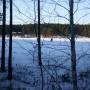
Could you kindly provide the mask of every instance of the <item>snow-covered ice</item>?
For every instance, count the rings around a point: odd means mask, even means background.
[[[38,65],[37,46],[37,39],[35,38],[26,38],[14,37],[13,40],[13,56],[12,58],[13,68],[16,70],[12,72],[14,73],[17,72],[21,75],[21,71],[22,71],[24,79],[30,78],[26,81],[29,82],[28,80],[31,80],[32,82],[33,83],[35,83],[35,82],[33,82],[34,80],[38,83],[39,83],[37,78],[37,81],[36,79],[38,68],[37,69]],[[53,38],[53,41],[51,41],[51,38],[42,38],[41,41],[42,60],[44,68],[46,71],[49,70],[48,74],[49,73],[53,74],[51,73],[57,72],[58,74],[58,75],[66,73],[71,70],[70,53],[70,43],[68,39],[66,38]],[[77,62],[77,71],[79,72],[83,72],[89,70],[90,70],[90,59],[90,38],[82,37],[78,38],[76,38],[76,46]],[[7,68],[8,58],[8,38],[6,38],[6,66]],[[47,74],[47,72],[44,72],[44,75],[48,75]],[[1,38],[0,40],[0,47],[1,47]],[[35,89],[28,89],[31,90],[37,90]],[[67,84],[65,84],[66,86],[64,87],[67,87]],[[0,48],[0,52],[1,52],[1,48]],[[63,87],[62,83],[61,86]],[[47,76],[45,76],[46,79]],[[32,84],[31,88],[33,86]],[[71,87],[70,84],[69,86]],[[66,88],[65,90],[67,90]],[[33,73],[34,72],[36,73]],[[34,77],[31,77],[32,76]]]

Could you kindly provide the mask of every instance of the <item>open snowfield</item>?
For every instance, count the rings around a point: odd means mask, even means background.
[[[37,86],[40,86],[40,82],[37,82],[41,80],[37,79],[38,75],[39,76],[38,64],[37,47],[37,42],[36,38],[26,38],[14,37],[13,40],[13,58],[12,56],[13,69],[14,76],[17,74],[15,73],[16,71],[19,79],[22,72],[22,77],[25,77],[22,80],[22,81],[25,80],[29,83],[26,85],[24,84],[25,87],[30,87],[26,90],[40,90],[40,87]],[[50,38],[42,38],[41,45],[42,56],[43,68],[44,75],[45,79],[45,83],[47,82],[48,83],[50,81],[46,80],[47,79],[51,77],[48,75],[57,75],[59,76],[69,72],[70,75],[70,70],[71,65],[70,58],[70,43],[68,39],[64,38],[53,38],[53,41],[50,40]],[[89,70],[90,70],[90,38],[80,37],[81,38],[76,38],[76,44],[77,62],[77,69],[78,73],[81,72],[85,72]],[[62,84],[61,82],[61,86],[63,90],[70,90],[71,84],[64,83]],[[8,54],[8,38],[6,38],[6,66],[7,68]],[[46,87],[45,86],[45,90],[53,90],[51,89],[46,89]],[[1,38],[0,40],[0,47],[1,47]],[[56,90],[61,90],[59,89],[53,89]],[[0,52],[1,52],[1,48],[0,48]],[[24,86],[22,85],[20,82],[21,86]],[[86,89],[86,90],[90,90],[90,89]],[[28,84],[30,85],[28,86],[27,86]],[[36,85],[36,86],[33,85],[37,84]],[[29,82],[31,81],[32,83]],[[33,89],[28,89],[31,88]],[[1,79],[1,75],[0,77]],[[34,81],[35,79],[35,83]],[[32,84],[33,83],[35,84]]]

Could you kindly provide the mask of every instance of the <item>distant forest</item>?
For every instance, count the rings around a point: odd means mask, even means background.
[[[46,24],[41,24],[41,36],[45,37],[56,36],[61,36],[65,37],[68,36],[69,32],[70,34],[69,28],[69,24],[48,24],[44,23]],[[25,25],[13,25],[13,35],[16,36],[14,35],[19,35],[23,37],[23,36],[27,35],[28,36],[36,36],[37,34],[37,23],[36,25],[34,24],[25,24],[27,25],[23,24]],[[81,36],[90,37],[90,25],[89,24],[87,25],[75,25],[75,29],[76,33],[77,36]],[[9,27],[7,24],[6,29],[6,35],[10,34],[8,33],[9,31]],[[0,36],[2,33],[2,26],[0,26]]]

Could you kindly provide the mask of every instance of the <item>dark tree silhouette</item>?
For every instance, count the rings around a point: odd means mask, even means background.
[[[10,32],[9,45],[9,51],[8,64],[8,79],[11,80],[12,78],[12,0],[10,0]]]
[[[73,8],[74,0],[70,0],[69,4],[70,6],[70,29],[71,41],[70,40],[71,44],[71,64],[72,74],[72,78],[73,90],[78,90],[77,83],[77,78],[76,65],[76,56],[75,43],[75,31],[73,17]]]
[[[38,56],[39,64],[41,72],[42,82],[42,90],[43,90],[43,73],[42,66],[41,53],[41,35],[40,22],[40,0],[38,0],[38,40],[37,38],[38,42]]]
[[[5,34],[6,22],[6,0],[3,0],[3,23],[2,36],[2,47],[1,60],[1,71],[4,72],[5,70]]]

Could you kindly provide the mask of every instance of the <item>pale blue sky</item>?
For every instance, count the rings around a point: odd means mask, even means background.
[[[49,23],[69,23],[69,21],[64,18],[70,19],[69,18],[69,12],[65,9],[60,6],[61,5],[63,6],[69,10],[69,7],[68,0],[54,0],[55,1],[59,1],[58,2],[60,5],[54,4],[57,2],[52,2],[54,1],[53,0],[41,0],[41,22],[44,23],[44,22]],[[16,24],[21,24],[30,23],[34,23],[35,16],[34,11],[34,0],[13,0],[13,1],[15,5],[13,5],[13,23]],[[74,18],[74,22],[76,23],[85,24],[89,24],[90,22],[90,10],[85,8],[88,7],[90,8],[90,0],[81,0],[81,1],[78,5],[78,11],[75,13]],[[36,13],[36,19],[37,17],[37,0],[35,0],[36,4],[35,3]],[[7,24],[9,20],[9,11],[7,11]],[[75,11],[77,7],[77,3],[75,3],[74,5],[74,9]],[[65,16],[65,18],[59,17],[57,16]],[[75,0],[75,2],[77,1],[79,0]],[[82,17],[84,18],[79,18]],[[37,18],[36,21],[37,23]],[[51,3],[53,4],[50,4]]]

